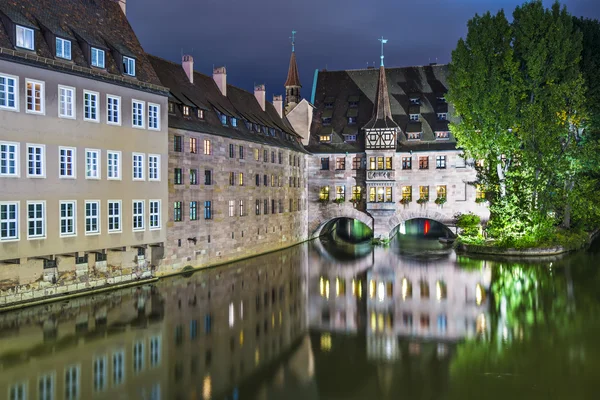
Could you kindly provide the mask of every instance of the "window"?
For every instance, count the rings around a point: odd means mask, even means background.
[[[59,91],[59,117],[75,119],[75,89],[71,87],[67,87],[59,85],[58,87]]]
[[[436,169],[446,169],[446,156],[437,156],[436,159]]]
[[[436,98],[439,103],[445,103],[446,101],[445,96],[443,95],[438,95]]]
[[[93,364],[93,375],[94,381],[93,379],[94,392],[99,392],[105,390],[107,385],[107,360],[105,356],[101,356],[94,359]]]
[[[404,170],[408,170],[412,169],[412,157],[402,157],[402,169]]]
[[[71,42],[72,41],[56,37],[56,56],[60,58],[65,58],[63,59],[71,60]]]
[[[429,164],[428,162],[429,158],[426,156],[424,157],[419,157],[419,169],[422,170],[427,169],[429,168]]]
[[[135,373],[139,373],[143,370],[144,366],[144,356],[145,352],[144,345],[144,341],[141,340],[134,343],[133,348],[133,368]]]
[[[264,149],[266,150],[263,150],[263,162],[268,162],[268,150]]]
[[[197,206],[197,201],[191,201],[189,205],[189,207],[190,221],[194,221],[198,219]]]
[[[107,178],[110,180],[121,180],[121,151],[107,151]]]
[[[376,188],[374,187],[370,187],[369,190],[369,202],[376,202]]]
[[[321,170],[329,170],[329,158],[321,158]]]
[[[26,112],[36,114],[45,114],[44,101],[44,82],[29,80],[29,78],[26,82]]]
[[[263,177],[263,184],[266,188],[268,185],[268,176],[265,174]]]
[[[279,152],[278,155],[278,163],[281,164],[282,164],[283,160],[283,156],[282,152]]]
[[[416,122],[414,121],[419,121],[419,114],[410,114],[409,117],[410,121]]]
[[[259,161],[260,155],[259,149],[253,149],[254,157],[255,161]]]
[[[402,198],[403,200],[408,202],[412,201],[412,186],[403,186],[402,189]]]
[[[160,155],[156,155],[150,154],[148,156],[148,180],[151,181],[160,181]]]
[[[16,28],[16,47],[24,48],[30,50],[34,50],[34,33],[33,29],[32,29],[17,25]]]
[[[223,114],[220,114],[220,118],[222,125],[227,125],[227,119],[228,119],[227,115]]]
[[[384,157],[377,157],[377,170],[383,170],[384,168]]]
[[[91,50],[91,65],[95,67],[101,68],[105,68],[105,51],[97,48],[92,47]]]
[[[149,103],[148,106],[148,129],[153,130],[160,130],[160,105],[156,104]]]
[[[144,200],[133,200],[133,212],[132,216],[133,220],[133,231],[142,231],[145,229],[144,224]]]
[[[272,174],[271,177],[271,187],[275,187],[275,175]]]
[[[255,176],[255,182],[256,186],[260,186],[260,176],[261,175],[257,174]]]
[[[205,177],[204,184],[207,185],[212,185],[212,170],[205,170]]]
[[[28,144],[27,147],[28,167],[27,171],[27,177],[45,177],[45,168],[44,159],[45,145],[34,145]],[[1,167],[4,163],[3,164],[2,151],[2,144],[0,144],[0,176],[5,175],[1,173]]]
[[[345,186],[341,185],[343,186],[336,186],[336,200],[345,200]]]
[[[4,75],[0,75],[0,109],[18,110],[18,79],[15,77]]]
[[[235,148],[234,144],[229,144],[229,156],[230,158],[234,158],[235,156]]]
[[[108,200],[108,233],[116,233],[121,232],[121,201],[114,201]]]
[[[84,120],[89,121],[95,122],[99,122],[98,104],[99,94],[95,92],[84,91]]]
[[[385,169],[387,170],[391,170],[392,168],[392,157],[386,157],[385,160]]]
[[[233,117],[231,117],[231,123],[232,127],[237,127],[237,118]]]
[[[437,198],[440,199],[446,199],[447,197],[447,187],[444,185],[442,185],[437,187]]]
[[[132,76],[136,76],[135,67],[135,59],[129,57],[123,56],[123,70],[124,74]]]
[[[477,186],[476,184],[476,201],[482,199],[480,200],[485,200],[485,193],[483,185],[478,184]]]
[[[436,139],[449,139],[450,135],[451,134],[447,131],[437,131],[435,132],[436,136]]]
[[[239,147],[239,159],[244,159],[244,148],[241,144]]]
[[[107,124],[119,125],[121,124],[120,115],[120,97],[115,96],[107,95]]]
[[[38,400],[54,400],[54,382],[55,378],[53,373],[43,375],[38,378]]]
[[[357,186],[359,185],[355,186],[352,186],[352,200],[359,201],[361,200],[362,196],[362,190],[361,186]]]
[[[19,204],[18,202],[2,202],[0,205],[0,241],[15,240],[19,240],[19,216],[18,212]]]
[[[174,135],[174,152],[183,152],[183,137],[178,135]]]
[[[417,105],[421,104],[420,103],[420,98],[418,97],[411,97],[410,100],[410,104]]]
[[[155,367],[159,365],[160,364],[161,354],[161,337],[159,336],[155,336],[150,339],[150,363],[151,367]]]
[[[100,179],[100,164],[99,166],[100,158],[100,150],[87,149],[85,150],[86,164],[86,179]]]
[[[60,213],[60,236],[76,236],[76,201],[62,201],[59,203]]]
[[[60,178],[76,178],[76,149],[68,147],[59,147],[59,174]]]
[[[197,185],[198,183],[198,170],[196,169],[190,169],[189,178],[190,176],[190,185]]]
[[[429,200],[429,186],[419,186],[419,195],[420,199],[427,200]]]
[[[181,201],[177,201],[175,202],[174,203],[174,218],[173,218],[175,222],[179,222],[182,221],[182,203]]]
[[[186,117],[189,117],[190,115],[190,107],[186,105],[183,105],[182,108],[183,115]]]
[[[244,216],[246,215],[245,211],[245,207],[244,202],[243,200],[239,200],[239,216]]]
[[[271,151],[271,163],[275,163],[275,152],[273,151]]]
[[[263,204],[263,212],[266,216],[269,212],[268,207],[268,199],[264,199]]]
[[[256,208],[255,211],[256,215],[260,215],[261,214],[260,209],[260,200],[258,199],[256,199],[255,204],[256,202],[255,207]]]
[[[329,186],[324,186],[320,188],[319,196],[319,200],[325,201],[329,201]]]
[[[344,135],[344,141],[347,142],[356,142],[357,137],[358,136],[354,134],[352,135]]]
[[[244,174],[240,172],[239,175],[239,185],[242,186],[244,185]]]
[[[200,109],[198,109],[197,112],[197,117],[200,119],[204,119],[204,110]]]
[[[319,141],[323,143],[327,143],[331,141],[331,135],[319,135]]]
[[[345,170],[345,157],[337,157],[336,160],[336,170]]]
[[[443,121],[447,120],[447,113],[437,113],[437,119],[441,121]]]
[[[211,141],[207,139],[204,139],[203,143],[204,147],[204,154],[206,155],[210,155],[212,154],[212,150]]]
[[[64,388],[65,390],[65,400],[76,400],[80,398],[80,375],[79,366],[69,366],[65,371],[65,384]]]
[[[348,117],[348,123],[349,125],[353,125],[357,123],[357,117]],[[351,141],[355,141],[356,135],[352,135],[354,136],[354,140]]]
[[[183,172],[182,168],[174,168],[174,183],[175,185],[179,185],[183,184]]]
[[[393,201],[392,194],[392,187],[385,187],[385,201],[387,202],[391,202]]]
[[[204,204],[204,218],[207,219],[212,219],[212,205],[211,201],[205,201]]]
[[[144,120],[145,120],[144,116],[145,102],[140,101],[136,100],[132,100],[132,126],[139,128],[144,128]]]
[[[168,104],[168,113],[170,114],[174,114],[175,107],[174,103],[170,102]]]
[[[161,200],[149,200],[149,226],[150,230],[156,230],[161,228]]]
[[[228,204],[229,206],[229,217],[233,217],[235,214],[235,201],[233,200],[229,200]]]
[[[125,361],[124,363],[125,356],[123,350],[118,352],[113,353],[113,384],[118,385],[122,384],[124,380],[125,371],[124,367]]]
[[[275,214],[276,213],[275,204],[275,199],[271,199],[271,214]]]
[[[323,126],[326,126],[331,125],[332,119],[331,117],[324,117],[323,119],[322,117],[322,122]]]
[[[235,185],[235,174],[234,172],[230,172],[229,175],[229,185],[231,186]]]
[[[133,180],[145,180],[144,171],[145,171],[144,158],[145,158],[144,154],[138,153],[133,153],[132,156],[132,164]]]
[[[99,201],[85,201],[85,231],[86,235],[95,234],[99,234],[100,232],[99,216],[100,210],[100,205]]]
[[[369,169],[371,170],[375,170],[376,168],[376,157],[370,157],[369,160]]]

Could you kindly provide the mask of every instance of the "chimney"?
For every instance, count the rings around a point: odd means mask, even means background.
[[[227,67],[223,66],[221,67],[217,67],[213,69],[213,78],[223,96],[227,96],[227,77],[226,68]]]
[[[193,57],[190,55],[183,55],[182,60],[182,66],[189,80],[192,85],[194,82],[194,64]]]
[[[283,96],[281,95],[274,95],[273,98],[273,104],[280,118],[283,118]]]
[[[265,85],[263,84],[258,84],[260,85],[255,85],[254,92],[254,94],[257,100],[263,111],[265,111],[266,103],[265,105],[266,97],[266,92]]]
[[[126,16],[126,0],[118,0],[118,2],[122,10],[124,15]]]

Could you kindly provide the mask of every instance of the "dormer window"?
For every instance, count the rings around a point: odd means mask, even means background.
[[[92,67],[105,68],[105,54],[104,50],[92,47],[91,50],[91,63]]]
[[[134,76],[136,75],[135,66],[135,59],[131,58],[132,57],[123,56],[123,73],[130,76]]]
[[[168,104],[168,112],[172,114],[173,112],[174,114],[174,103],[170,102]]]
[[[410,140],[420,140],[421,138],[421,132],[410,132],[408,133],[407,134],[407,139]]]
[[[344,141],[347,142],[356,142],[357,136],[358,135],[353,134],[351,135],[344,135]]]
[[[446,101],[445,96],[441,95],[439,95],[435,98],[437,98],[437,102],[441,103],[445,103]]]
[[[18,47],[30,50],[34,50],[34,33],[33,29],[28,28],[18,25],[16,27],[16,47]]]
[[[198,109],[197,112],[197,117],[200,119],[204,119],[204,110],[200,109]]]
[[[449,135],[450,136],[448,131],[437,131],[436,133],[435,131],[436,137],[436,139],[441,139],[441,140],[445,139],[449,139]]]
[[[323,143],[327,143],[331,141],[331,135],[320,135],[319,138],[320,142]]]
[[[190,115],[190,107],[185,105],[182,107],[183,115],[187,117]]]
[[[351,125],[356,124],[357,122],[357,117],[348,117],[348,124]]]
[[[418,97],[411,97],[410,100],[410,104],[415,105],[419,105],[420,103],[420,98]]]
[[[222,125],[227,125],[227,115],[223,114],[220,114],[220,118]]]
[[[232,127],[237,127],[237,118],[233,117],[231,117],[231,123]]]
[[[62,58],[64,59],[71,60],[71,41],[57,37],[56,40],[56,57]]]
[[[330,125],[332,121],[332,118],[331,117],[327,117],[322,119],[323,125]]]
[[[410,121],[419,121],[419,114],[411,114],[409,115]]]
[[[437,119],[441,121],[443,121],[447,120],[447,113],[438,113],[437,115]]]
[[[275,137],[275,129],[273,128],[269,128],[270,135],[274,137]]]

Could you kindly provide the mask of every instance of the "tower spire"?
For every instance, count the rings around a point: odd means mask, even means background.
[[[293,30],[291,38],[292,49],[288,71],[287,77],[286,81],[284,85],[286,90],[285,107],[286,114],[297,105],[300,101],[300,90],[301,86],[299,76],[295,53],[295,40],[297,31]]]
[[[380,66],[383,67],[384,65],[384,43],[385,45],[388,41],[388,40],[383,38],[383,36],[379,39],[378,39],[381,43],[381,57],[380,55],[381,62]]]
[[[365,129],[398,128],[398,126],[392,117],[390,102],[385,69],[383,59],[384,61],[383,46],[388,41],[382,37],[381,39],[377,39],[381,42],[381,63],[379,71],[379,76],[375,101],[374,106],[372,119],[365,125]]]

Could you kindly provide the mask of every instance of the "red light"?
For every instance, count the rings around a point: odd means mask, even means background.
[[[429,220],[426,220],[424,224],[424,233],[427,234],[428,234],[428,233],[430,229],[430,225]]]

